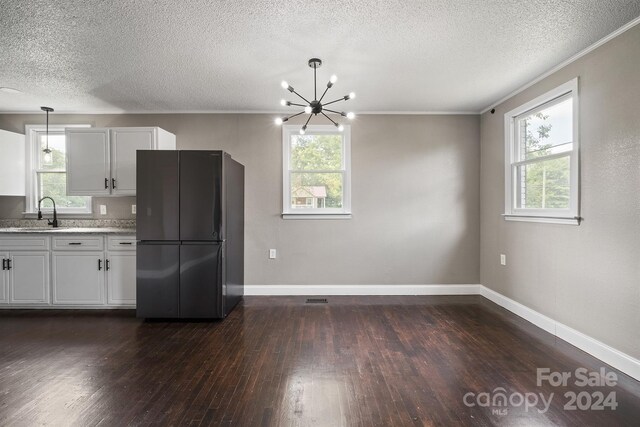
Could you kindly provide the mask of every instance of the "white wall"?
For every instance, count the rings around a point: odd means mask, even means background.
[[[640,25],[614,39],[496,107],[496,114],[484,113],[481,122],[481,283],[490,288],[539,312],[636,358],[640,358],[640,33]],[[506,222],[501,217],[504,207],[504,113],[577,76],[579,80],[581,156],[581,212],[584,222],[578,226],[515,222]],[[507,267],[500,266],[499,253],[507,254]]]

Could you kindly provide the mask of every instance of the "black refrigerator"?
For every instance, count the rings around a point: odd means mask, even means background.
[[[244,285],[244,166],[222,151],[166,151],[137,150],[137,157],[137,301],[137,316],[143,318],[225,318],[242,297]]]

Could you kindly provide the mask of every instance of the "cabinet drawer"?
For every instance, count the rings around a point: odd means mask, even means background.
[[[45,236],[4,236],[0,238],[0,249],[7,250],[49,250],[49,237]]]
[[[108,250],[117,250],[136,251],[136,240],[135,236],[107,236],[107,246]]]
[[[66,250],[83,251],[85,250],[102,251],[104,247],[104,240],[102,236],[89,237],[87,236],[78,237],[68,236],[63,237],[53,237],[53,250]]]

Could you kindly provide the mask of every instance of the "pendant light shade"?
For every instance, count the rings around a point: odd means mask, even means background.
[[[42,106],[41,110],[46,112],[46,139],[45,148],[42,150],[44,154],[44,161],[46,164],[51,163],[52,157],[51,152],[53,151],[49,147],[49,113],[54,111],[54,109],[50,107]]]

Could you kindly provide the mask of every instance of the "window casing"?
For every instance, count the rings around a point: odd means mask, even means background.
[[[505,114],[505,220],[579,224],[579,153],[578,122],[578,82],[576,78]]]
[[[335,126],[309,125],[304,136],[299,134],[300,126],[286,124],[283,128],[283,219],[342,219],[351,217],[350,170],[350,126],[344,126],[344,130],[340,133]]]
[[[25,129],[27,138],[26,151],[27,160],[26,177],[26,217],[38,212],[38,200],[45,196],[50,196],[55,200],[57,213],[63,216],[86,216],[92,213],[91,197],[77,196],[66,196],[66,147],[64,139],[66,127],[91,127],[87,125],[66,125],[62,126],[56,125],[49,125],[49,147],[53,152],[46,156],[42,149],[46,140],[46,127],[42,125],[27,125]],[[42,202],[41,211],[49,215],[52,211],[52,204],[48,199]]]

